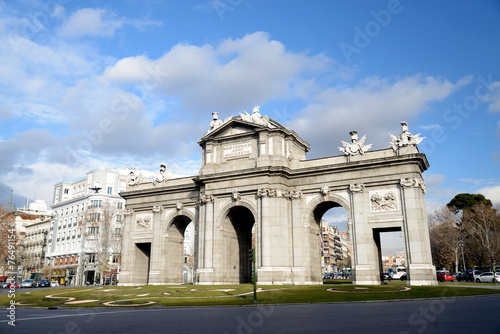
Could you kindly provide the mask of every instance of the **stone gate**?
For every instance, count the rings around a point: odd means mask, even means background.
[[[348,233],[351,244],[353,279],[355,284],[380,284],[382,270],[380,232],[401,231],[406,255],[408,283],[412,285],[436,285],[435,269],[432,264],[424,199],[425,187],[421,173],[429,167],[426,156],[418,151],[417,144],[423,139],[410,134],[406,123],[402,122],[402,134],[392,137],[392,148],[367,152],[371,145],[364,145],[366,135],[359,140],[356,130],[351,132],[351,142],[343,142],[342,155],[310,160],[305,159],[310,146],[293,131],[262,115],[257,106],[250,115],[246,113],[220,121],[215,113],[211,128],[198,142],[202,149],[202,166],[197,176],[170,179],[163,164],[151,183],[143,183],[132,169],[127,190],[121,194],[126,200],[126,211],[120,284],[126,285],[147,284],[183,284],[183,244],[185,227],[193,221],[195,229],[195,284],[233,284],[250,282],[251,268],[248,259],[248,251],[252,246],[252,230],[255,236],[257,283],[262,284],[322,284],[320,232],[320,221],[325,212],[334,207],[343,207],[348,215]]]

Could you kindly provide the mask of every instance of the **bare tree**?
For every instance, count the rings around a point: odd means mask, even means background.
[[[15,232],[15,226],[12,226],[15,220],[14,214],[8,212],[2,208],[0,204],[0,270],[2,278],[5,276],[7,271],[12,271],[9,267],[9,259],[12,253],[12,247],[9,248],[9,245],[12,245],[12,235],[14,235],[17,240],[17,234],[11,232]]]
[[[500,205],[495,209],[483,203],[479,203],[463,210],[462,226],[467,232],[486,253],[492,258],[499,255],[500,251],[500,217],[498,212]]]
[[[103,282],[103,274],[111,269],[110,262],[110,257],[114,254],[120,254],[121,250],[122,238],[121,233],[117,233],[116,216],[121,212],[116,207],[116,203],[111,203],[108,199],[103,202],[96,201],[88,207],[78,225],[79,229],[84,237],[88,247],[93,253],[99,278],[101,285]]]
[[[432,254],[434,264],[438,267],[443,267],[450,268],[455,264],[455,272],[459,272],[460,245],[460,241],[462,236],[461,219],[461,215],[445,207],[437,209],[433,214],[429,215],[428,219],[429,223],[429,230]]]

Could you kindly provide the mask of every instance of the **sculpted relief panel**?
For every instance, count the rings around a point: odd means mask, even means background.
[[[139,214],[136,216],[135,227],[135,231],[145,231],[152,230],[152,215],[150,214]]]
[[[370,211],[373,213],[380,212],[384,212],[395,211],[399,210],[399,202],[396,189],[385,189],[387,190],[371,191],[369,192],[370,204]]]

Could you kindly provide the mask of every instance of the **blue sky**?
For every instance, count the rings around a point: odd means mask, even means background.
[[[164,161],[178,175],[196,175],[199,167],[201,149],[196,142],[208,129],[212,112],[217,111],[222,119],[250,110],[258,104],[262,113],[293,129],[312,146],[308,158],[338,155],[342,140],[349,140],[349,131],[356,130],[376,149],[389,148],[389,134],[399,134],[401,121],[408,121],[410,132],[427,138],[418,147],[427,155],[431,168],[423,174],[427,184],[426,204],[429,211],[445,204],[460,192],[482,193],[496,203],[500,202],[500,3],[495,1],[274,1],[217,0],[211,1],[119,1],[21,0],[0,2],[0,203],[6,203],[13,188],[17,206],[22,206],[26,198],[43,199],[51,206],[53,185],[60,181],[73,181],[98,168],[135,167],[153,171]]]

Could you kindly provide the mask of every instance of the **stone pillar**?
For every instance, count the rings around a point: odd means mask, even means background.
[[[151,246],[149,280],[148,284],[155,285],[164,283],[161,279],[162,264],[163,258],[164,260],[162,243],[163,235],[161,226],[162,206],[153,206],[153,219],[152,223],[153,235]]]
[[[403,235],[406,251],[408,285],[437,285],[435,272],[435,268],[432,264],[432,260],[428,227],[425,209],[425,203],[424,198],[425,186],[421,178],[406,178],[401,180],[401,194],[404,218],[403,225]]]
[[[134,258],[133,259],[134,249],[135,246],[131,237],[124,237],[122,243],[122,259],[119,280],[119,285],[133,285],[132,277]],[[131,236],[133,210],[128,209],[124,211],[124,223],[123,236]]]
[[[215,278],[214,276],[213,259],[214,231],[214,196],[205,194],[200,197],[201,201],[200,228],[200,233],[199,252],[201,256],[199,257],[198,268],[196,271],[196,275],[198,284],[213,284]]]
[[[378,265],[378,250],[377,245],[374,239],[372,228],[369,226],[367,214],[370,210],[369,200],[363,184],[350,184],[352,219],[351,223],[352,241],[352,256],[353,284],[368,285],[375,285],[381,283],[379,275],[377,274],[379,270]]]

